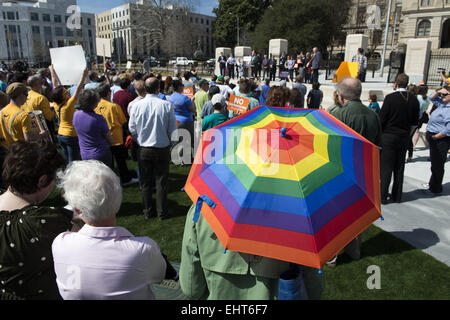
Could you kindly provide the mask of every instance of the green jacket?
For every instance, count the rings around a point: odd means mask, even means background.
[[[196,224],[193,220],[196,205],[192,205],[187,215],[183,239],[180,272],[180,285],[183,292],[189,299],[230,300],[267,300],[276,299],[278,294],[278,279],[280,274],[289,268],[288,262],[242,253],[230,251],[224,252],[224,248],[201,214]],[[316,269],[303,267],[305,284],[307,288],[308,294],[311,299],[319,299],[324,287],[323,277],[319,276]]]
[[[360,100],[353,100],[338,108],[333,108],[329,113],[371,142],[379,146],[381,143],[381,124],[379,116],[362,103]]]

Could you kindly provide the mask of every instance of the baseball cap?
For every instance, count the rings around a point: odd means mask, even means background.
[[[8,86],[6,90],[6,94],[12,99],[16,99],[18,97],[22,94],[26,94],[28,92],[28,88],[22,83],[18,82],[14,82]]]
[[[220,75],[222,76],[218,76],[217,81],[225,82],[224,81],[224,76]]]
[[[220,94],[216,94],[212,97],[211,101],[213,106],[219,103],[223,106],[227,105],[226,104],[226,101],[224,96],[223,95],[219,93]]]
[[[205,79],[201,79],[198,81],[198,85],[201,86],[204,84],[209,84],[209,82]]]

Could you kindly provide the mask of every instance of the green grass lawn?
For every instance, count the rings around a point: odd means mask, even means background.
[[[450,267],[440,262],[405,242],[374,226],[370,226],[363,234],[362,257],[359,261],[351,261],[345,254],[339,255],[338,264],[335,268],[325,267],[324,272],[326,287],[322,299],[329,299],[336,300],[341,299],[356,300],[385,299],[389,300],[402,299],[450,299]],[[124,188],[122,208],[118,214],[117,224],[126,228],[136,236],[148,236],[157,242],[170,261],[180,262],[182,239],[186,214],[191,202],[189,198],[181,189],[185,183],[190,167],[171,166],[168,197],[170,218],[161,222],[155,218],[148,220],[144,220],[141,195],[138,184]],[[379,266],[381,273],[381,289],[368,289],[366,283],[371,274],[367,274],[367,268],[372,265]],[[46,205],[60,205],[65,203],[60,196],[59,192],[54,192],[47,201]],[[135,167],[134,163],[130,162],[130,167]]]

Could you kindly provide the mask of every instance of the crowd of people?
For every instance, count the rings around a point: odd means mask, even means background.
[[[271,54],[270,55],[257,53],[254,49],[247,60],[240,57],[236,59],[232,52],[228,57],[222,52],[217,60],[219,64],[220,75],[224,76],[228,76],[232,79],[244,77],[249,78],[261,78],[263,81],[267,79],[275,81],[278,70],[278,77],[282,80],[287,80],[289,74],[292,79],[300,74],[306,83],[318,82],[319,70],[321,65],[322,57],[321,53],[316,46],[311,52],[302,53],[295,55],[288,55],[283,51],[279,59]]]
[[[28,71],[17,72],[7,80],[3,73],[4,91],[0,91],[2,186],[5,191],[0,197],[0,294],[3,299],[154,299],[149,285],[167,279],[178,279],[178,275],[154,241],[147,237],[136,237],[124,228],[116,226],[116,217],[122,201],[122,187],[139,182],[142,196],[144,218],[171,218],[167,198],[171,150],[187,136],[179,137],[177,129],[184,129],[191,144],[190,155],[180,154],[188,162],[193,158],[195,133],[208,130],[237,116],[236,112],[227,109],[227,101],[231,95],[248,98],[247,112],[261,105],[273,107],[323,109],[381,148],[381,200],[383,204],[402,201],[403,175],[407,150],[415,147],[419,127],[427,122],[427,139],[430,145],[431,177],[424,193],[435,195],[442,193],[444,166],[450,146],[450,87],[446,85],[429,96],[427,86],[410,87],[408,75],[400,74],[395,81],[395,92],[385,97],[382,108],[378,105],[376,96],[370,96],[370,106],[361,103],[362,85],[359,79],[346,78],[338,84],[334,96],[334,105],[325,108],[318,78],[320,52],[315,48],[312,55],[307,54],[297,59],[283,55],[278,66],[288,70],[287,76],[277,86],[271,82],[271,57],[261,58],[261,68],[252,62],[250,73],[257,78],[263,69],[263,81],[244,78],[237,67],[238,82],[233,84],[234,57],[219,60],[222,74],[207,80],[189,72],[163,77],[159,74],[113,74],[108,70],[100,77],[96,71],[84,70],[78,84],[71,87],[63,87],[52,65],[33,74]],[[205,221],[192,222],[194,204],[189,210],[183,239],[180,284],[185,296],[195,299],[276,299],[278,278],[290,265],[285,262],[234,252],[224,255],[218,249],[221,245]],[[323,278],[314,269],[304,267],[302,273],[310,299],[319,299],[324,286]],[[57,182],[67,203],[65,208],[47,207],[40,205],[51,193]],[[31,137],[32,122],[28,112],[41,111],[49,131]],[[354,259],[360,259],[361,236],[357,236],[344,250]],[[137,172],[128,168],[126,161],[130,158],[138,163]],[[308,94],[304,80],[313,84]],[[151,198],[156,190],[156,207]],[[394,182],[390,193],[389,186],[393,176]]]

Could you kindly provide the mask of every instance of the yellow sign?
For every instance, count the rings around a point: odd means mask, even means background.
[[[342,62],[340,66],[336,72],[332,82],[334,83],[339,82],[345,78],[350,77],[355,79],[358,75],[359,63],[357,62]]]
[[[228,110],[242,114],[247,112],[248,106],[250,101],[249,99],[244,97],[236,96],[232,93],[229,98],[228,105]]]

